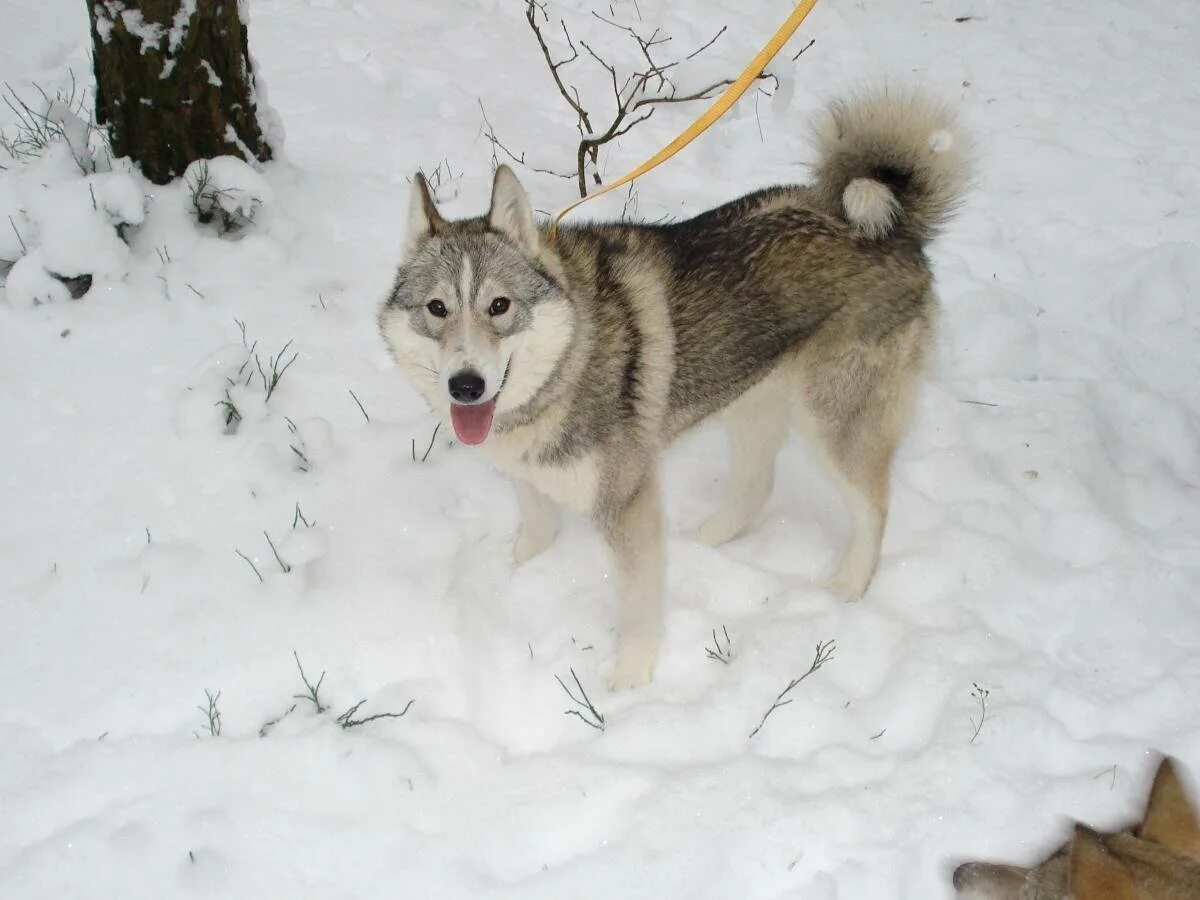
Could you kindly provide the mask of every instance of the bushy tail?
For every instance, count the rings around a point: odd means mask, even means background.
[[[816,167],[816,192],[825,211],[849,222],[866,237],[879,240],[898,232],[908,234],[923,244],[932,239],[960,203],[970,178],[970,148],[968,140],[957,131],[953,114],[946,108],[914,93],[881,90],[832,104],[818,124],[815,143],[820,157]]]

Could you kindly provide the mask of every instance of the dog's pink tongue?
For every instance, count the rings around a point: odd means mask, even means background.
[[[491,428],[496,400],[494,398],[486,403],[471,405],[451,404],[451,418],[454,431],[461,442],[468,445],[476,445],[481,443],[487,438]]]

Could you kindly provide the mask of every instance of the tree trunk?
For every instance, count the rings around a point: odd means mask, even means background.
[[[94,48],[97,122],[109,126],[114,156],[129,156],[150,180],[161,185],[181,175],[192,161],[224,155],[267,161],[273,154],[260,128],[255,101],[254,75],[248,54],[247,30],[239,15],[239,0],[87,0]]]

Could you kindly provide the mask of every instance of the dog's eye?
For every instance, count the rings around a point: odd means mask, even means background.
[[[491,316],[499,316],[505,313],[510,307],[510,300],[505,297],[497,297],[491,303],[488,311]]]
[[[426,304],[426,308],[430,314],[437,318],[445,318],[448,313],[447,309],[442,301],[437,299],[433,299]]]

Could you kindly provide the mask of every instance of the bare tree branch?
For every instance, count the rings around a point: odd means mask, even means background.
[[[588,132],[592,129],[587,113],[578,101],[578,93],[573,99],[559,75],[559,69],[577,59],[579,55],[563,19],[559,19],[566,40],[572,51],[571,56],[555,62],[545,41],[540,28],[536,21],[536,15],[540,10],[545,21],[549,22],[544,3],[533,0],[528,0],[526,11],[526,19],[534,33],[559,91],[568,104],[574,110]]]
[[[556,172],[552,170],[538,167],[526,162],[525,154],[522,150],[519,156],[507,147],[497,136],[484,108],[481,100],[477,98],[483,119],[482,133],[492,145],[493,149],[492,160],[494,170],[500,163],[495,149],[500,150],[512,161],[536,172],[570,180],[575,177],[573,174]]]
[[[732,84],[734,79],[720,79],[698,90],[683,94],[672,80],[671,73],[681,62],[695,58],[713,45],[728,29],[724,25],[704,44],[681,59],[666,61],[656,58],[656,52],[673,39],[655,28],[647,37],[632,27],[593,11],[594,18],[629,35],[636,43],[646,68],[631,73],[622,80],[615,65],[598,53],[585,41],[572,39],[564,20],[559,20],[570,54],[556,59],[545,38],[542,26],[550,21],[544,0],[526,0],[526,19],[534,34],[557,89],[575,115],[580,141],[577,148],[575,177],[581,198],[587,196],[587,173],[590,165],[593,183],[600,186],[599,154],[602,147],[626,134],[636,125],[649,119],[654,107],[664,104],[710,99],[719,91]],[[608,73],[613,95],[614,110],[610,122],[602,129],[593,128],[592,118],[574,85],[565,83],[561,70],[580,58],[580,48]],[[494,140],[494,145],[518,162],[523,163],[523,154],[519,157]],[[757,78],[774,81],[777,89],[779,79],[763,71]]]
[[[723,25],[717,33],[706,43],[685,57],[685,60],[690,60],[712,46],[725,32],[729,26]]]
[[[665,80],[664,73],[669,69],[678,65],[678,61],[663,66],[655,62],[651,55],[651,51],[653,47],[665,44],[671,41],[670,37],[658,37],[660,29],[656,28],[649,38],[643,38],[631,27],[621,25],[592,11],[592,15],[599,20],[629,34],[637,43],[644,59],[650,67],[649,71],[652,77],[658,77],[660,90],[665,87]]]
[[[623,128],[613,133],[612,138],[614,139],[623,135],[636,125],[649,119],[655,110],[652,108],[643,115],[631,121]]]
[[[815,44],[815,38],[813,38],[792,57],[793,62],[799,59],[800,56],[802,55]]]

